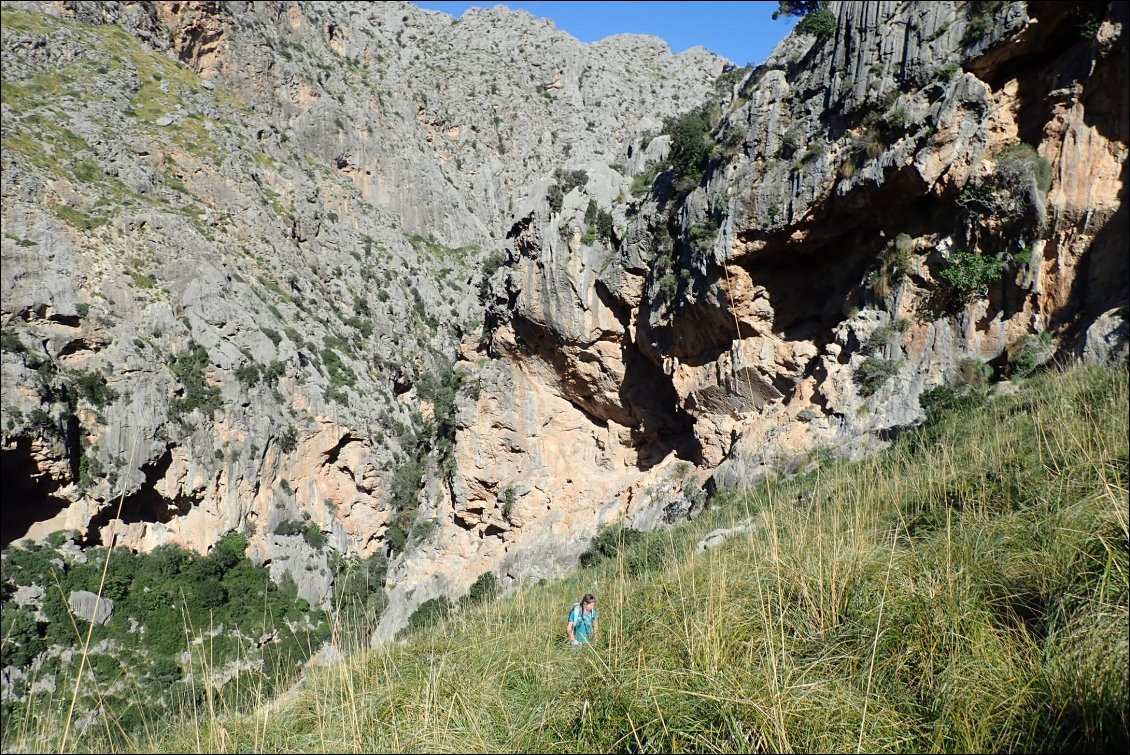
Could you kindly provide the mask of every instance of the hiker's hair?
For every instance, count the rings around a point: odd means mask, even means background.
[[[590,603],[594,603],[596,599],[593,594],[585,594],[580,603],[582,605]]]

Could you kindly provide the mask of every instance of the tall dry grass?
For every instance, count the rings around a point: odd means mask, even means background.
[[[1025,380],[1020,391],[903,437],[888,451],[858,463],[834,462],[796,479],[766,481],[717,505],[697,520],[644,538],[608,561],[555,584],[525,585],[504,599],[467,609],[405,643],[356,653],[343,663],[309,672],[298,688],[246,715],[211,707],[179,725],[132,744],[137,750],[319,752],[428,751],[660,752],[1125,751],[1128,728],[1128,395],[1126,370],[1080,369]],[[594,645],[576,652],[563,643],[565,612],[581,593],[598,594],[602,629]],[[739,524],[748,528],[719,548],[699,553],[694,546],[711,529]]]

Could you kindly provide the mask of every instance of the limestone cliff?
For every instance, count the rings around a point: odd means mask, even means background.
[[[1004,376],[1050,358],[1125,358],[1127,282],[1126,173],[1126,4],[922,3],[829,3],[833,33],[794,33],[761,65],[716,94],[718,111],[703,179],[690,186],[665,163],[647,197],[626,200],[628,181],[592,179],[555,211],[542,205],[519,205],[510,234],[509,265],[495,280],[496,321],[480,399],[464,413],[444,558],[431,554],[401,571],[406,595],[431,574],[437,591],[465,585],[489,562],[513,576],[568,568],[600,522],[621,520],[646,528],[693,510],[695,486],[709,475],[712,486],[748,485],[764,472],[792,470],[825,453],[858,454],[922,419],[919,397],[926,389]],[[644,173],[666,156],[671,140],[664,137],[632,143],[623,157],[633,172]],[[615,227],[608,242],[580,236],[587,199],[610,208]]]
[[[392,495],[395,472],[414,463],[434,478],[439,458],[427,446],[435,396],[421,395],[420,380],[449,379],[459,343],[481,333],[480,262],[500,247],[515,204],[559,169],[606,171],[623,145],[686,107],[720,72],[724,61],[698,48],[675,56],[657,39],[624,35],[588,47],[543,21],[501,8],[471,11],[459,20],[402,3],[5,3],[3,5],[3,544],[58,529],[79,529],[88,540],[145,549],[170,541],[203,550],[232,527],[249,532],[257,556],[292,574],[312,602],[325,595],[327,554],[318,551],[292,558],[288,523],[308,518],[328,536],[330,549],[368,555],[388,551],[389,526],[423,532],[416,481]]]
[[[1126,3],[829,3],[834,29],[794,32],[760,68],[736,71],[700,48],[673,56],[659,40],[626,35],[585,46],[542,20],[500,8],[471,11],[460,20],[399,3],[3,3],[3,409],[4,543],[66,527],[143,550],[170,541],[205,549],[232,527],[249,532],[257,556],[294,575],[311,601],[326,595],[328,556],[279,526],[306,516],[328,535],[330,550],[394,554],[382,638],[391,636],[417,604],[439,594],[461,595],[486,570],[514,580],[568,570],[600,523],[624,519],[642,529],[694,513],[704,484],[728,486],[803,465],[812,453],[860,453],[919,420],[922,391],[1057,357],[1124,358],[1126,347]],[[709,128],[699,176],[684,174],[675,117],[701,112]]]

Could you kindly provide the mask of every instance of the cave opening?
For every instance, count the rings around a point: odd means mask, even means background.
[[[25,537],[34,524],[54,518],[69,505],[69,501],[57,494],[65,482],[56,480],[39,468],[32,450],[32,439],[28,437],[16,437],[14,447],[0,450],[0,480],[2,480],[3,504],[0,508],[0,547],[5,547]]]
[[[198,501],[181,493],[171,500],[156,489],[157,483],[164,478],[172,463],[171,450],[167,449],[159,459],[141,467],[146,479],[138,490],[123,499],[119,516],[117,503],[113,501],[92,517],[88,525],[87,545],[102,545],[101,530],[113,520],[118,519],[124,524],[144,522],[157,522],[166,523],[178,516],[185,514]]]

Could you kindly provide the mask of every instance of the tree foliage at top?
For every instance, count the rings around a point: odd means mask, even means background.
[[[825,9],[827,4],[826,0],[783,0],[778,3],[778,9],[772,14],[772,18],[775,20],[783,16],[789,16],[804,17],[810,13]]]
[[[790,0],[779,2],[778,10],[773,13],[773,18],[777,19],[783,16],[793,16],[801,18],[796,28],[799,32],[813,35],[819,37],[826,37],[835,33],[837,26],[836,16],[827,7],[827,3],[822,0]]]

